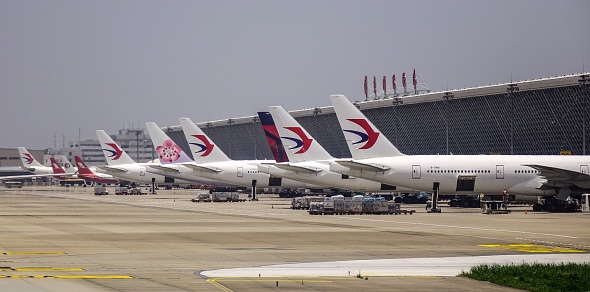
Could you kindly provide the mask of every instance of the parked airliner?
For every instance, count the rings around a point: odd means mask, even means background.
[[[271,177],[267,174],[258,171],[258,165],[266,162],[255,160],[232,160],[228,157],[206,136],[204,132],[199,128],[188,118],[180,118],[180,122],[194,158],[194,161],[189,158],[182,152],[176,152],[180,149],[155,123],[147,123],[146,125],[155,147],[161,147],[160,160],[164,167],[175,166],[182,166],[179,171],[195,176],[223,182],[233,185],[247,187],[253,187],[302,188],[318,188],[318,186],[303,183],[291,180],[284,180],[279,177]]]
[[[161,175],[148,172],[146,167],[160,164],[156,163],[136,163],[127,153],[122,150],[118,144],[114,142],[110,136],[104,130],[96,130],[96,133],[108,165],[97,168],[121,180],[139,183],[172,184],[181,184],[202,183],[197,180],[192,181],[180,180],[180,181],[168,176]]]
[[[119,183],[119,180],[110,175],[97,172],[93,172],[82,160],[79,156],[74,156],[76,164],[78,168],[78,177],[85,180],[103,184],[115,184]]]
[[[545,210],[554,210],[561,207],[568,196],[577,196],[590,190],[590,178],[589,171],[590,159],[586,156],[565,156],[533,155],[527,156],[505,155],[403,155],[344,95],[334,95],[330,97],[353,158],[336,160],[330,167],[332,171],[364,178],[392,185],[399,185],[414,189],[425,190],[437,190],[442,194],[471,194],[502,195],[505,189],[508,194],[534,196],[543,196],[549,199],[555,196],[556,200],[546,200]]]
[[[283,141],[283,145],[287,146],[286,153],[290,162],[277,163],[273,165],[261,165],[258,170],[274,175],[305,182],[324,185],[343,190],[369,192],[377,192],[408,191],[407,189],[399,190],[394,186],[389,185],[352,176],[344,175],[330,171],[329,164],[335,160],[289,113],[279,106],[269,106],[271,117],[262,112],[258,113],[263,125],[275,123],[278,133]]]

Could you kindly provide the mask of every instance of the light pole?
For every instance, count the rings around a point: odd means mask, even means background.
[[[450,154],[449,149],[449,125],[448,121],[449,117],[449,107],[448,103],[449,99],[454,99],[454,95],[450,92],[445,92],[443,96],[445,107],[445,118],[446,138],[446,154],[448,155]]]
[[[507,93],[510,103],[510,108],[511,112],[510,117],[510,149],[511,155],[514,155],[514,143],[513,145],[514,139],[513,141],[514,135],[513,127],[514,121],[514,107],[513,96],[512,96],[515,91],[519,91],[519,87],[515,84],[509,84],[507,89],[508,95]]]
[[[140,162],[139,155],[139,130],[138,130],[134,133],[136,133],[136,156],[137,160],[135,161]]]
[[[583,120],[582,147],[582,151],[583,155],[586,155],[586,121],[588,112],[587,107],[587,96],[588,88],[590,85],[590,80],[589,75],[581,75],[579,80],[579,84],[582,90],[583,113]]]

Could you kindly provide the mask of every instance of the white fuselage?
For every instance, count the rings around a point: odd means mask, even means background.
[[[389,186],[384,186],[382,182],[373,181],[353,176],[344,176],[342,174],[330,171],[330,164],[334,161],[315,161],[288,163],[291,165],[316,170],[316,172],[311,172],[283,169],[279,166],[271,165],[261,168],[261,170],[274,176],[278,176],[307,183],[327,186],[344,190],[366,192],[408,192],[413,191],[406,188],[402,188]]]
[[[487,155],[415,155],[411,156],[402,156],[356,160],[363,163],[390,168],[383,171],[360,170],[354,167],[347,167],[333,162],[330,169],[336,172],[355,176],[388,184],[431,192],[438,186],[439,194],[472,194],[501,195],[505,189],[509,194],[535,196],[556,195],[556,188],[568,185],[555,185],[554,188],[539,189],[546,180],[540,176],[539,171],[525,165],[539,165],[565,169],[587,175],[590,162],[586,156],[521,156]],[[577,187],[590,188],[590,181],[584,185],[576,184]]]
[[[231,160],[228,161],[204,163],[196,164],[203,167],[219,170],[215,172],[195,169],[182,166],[182,172],[194,177],[200,177],[227,183],[238,186],[251,187],[256,180],[256,186],[260,188],[269,188],[269,187],[298,189],[299,188],[321,188],[321,186],[278,177],[271,177],[269,174],[260,172],[257,166],[265,163],[257,160]]]

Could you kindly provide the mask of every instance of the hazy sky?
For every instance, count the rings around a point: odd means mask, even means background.
[[[161,126],[179,125],[178,117],[188,117],[197,122],[253,115],[271,105],[281,105],[289,110],[329,105],[329,94],[345,94],[351,99],[364,99],[363,80],[365,75],[381,77],[396,74],[399,87],[402,71],[410,75],[415,67],[419,78],[434,91],[478,86],[521,80],[577,73],[590,70],[590,1],[501,1],[342,1],[228,1],[224,0],[206,1],[24,1],[0,0],[0,147],[24,146],[33,149],[52,148],[56,134],[58,147],[62,146],[62,134],[67,141],[77,140],[80,127],[82,139],[96,139],[94,129],[103,129],[112,134],[122,127],[145,127],[145,122],[152,121]]]

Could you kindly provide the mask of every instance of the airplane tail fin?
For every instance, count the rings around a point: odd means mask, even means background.
[[[70,163],[70,161],[63,155],[56,155],[55,157],[59,159],[63,162],[63,167],[66,173],[76,173],[77,171],[76,167]]]
[[[193,160],[184,152],[182,150],[162,129],[152,122],[147,122],[146,126],[153,143],[156,152],[159,156],[160,162],[161,164],[182,163],[193,162]]]
[[[54,157],[52,157],[50,158],[52,169],[54,174],[63,174],[67,173],[65,171],[57,161]]]
[[[129,155],[120,148],[118,144],[114,142],[110,136],[103,130],[96,130],[96,133],[108,165],[134,164],[135,162]]]
[[[82,160],[79,156],[74,156],[76,164],[78,168],[78,173],[84,175],[86,175],[93,174],[93,173]]]
[[[268,112],[258,112],[259,117],[262,125],[270,147],[276,162],[289,162],[288,157],[280,137],[274,121],[270,113]]]
[[[370,120],[343,95],[331,95],[330,98],[351,153],[354,159],[361,159],[394,156],[399,156],[403,155],[370,121]]]
[[[278,127],[278,131],[282,139],[290,141],[287,144],[294,145],[287,150],[289,161],[294,162],[325,160],[331,160],[334,158],[317,142],[311,136],[286,110],[279,106],[269,106],[270,112]]]
[[[214,162],[227,161],[231,160],[222,150],[213,143],[205,133],[188,118],[179,118],[185,136],[190,147],[195,163],[201,163]]]
[[[24,167],[42,167],[45,165],[43,165],[36,160],[24,147],[18,147],[18,150],[20,155],[21,161]]]

